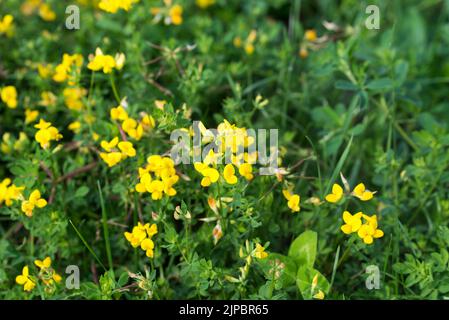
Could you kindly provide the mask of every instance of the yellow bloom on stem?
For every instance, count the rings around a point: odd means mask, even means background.
[[[40,63],[37,65],[37,69],[40,77],[44,79],[48,78],[52,74],[53,70],[53,66],[50,64],[44,64]]]
[[[252,165],[248,163],[244,163],[240,165],[239,170],[239,174],[244,177],[248,180],[252,180],[254,177],[254,175],[252,173]]]
[[[111,141],[104,141],[106,140],[101,141],[101,146],[106,152],[110,152],[116,147],[119,142],[119,141],[118,137],[114,137]]]
[[[118,164],[122,159],[122,153],[120,152],[114,152],[106,153],[102,152],[101,154],[100,152],[100,156],[105,163],[110,167],[112,167]]]
[[[27,124],[31,123],[35,121],[39,115],[39,111],[35,110],[25,109],[25,124]]]
[[[7,178],[0,183],[0,206],[4,202],[6,206],[10,207],[13,203],[13,201],[15,201],[19,200],[22,196],[22,191],[26,188],[22,187],[18,187],[13,184],[11,186],[11,179]]]
[[[384,232],[382,230],[378,229],[377,217],[378,216],[374,215],[370,217],[365,215],[363,215],[367,222],[360,227],[358,231],[358,236],[363,240],[365,244],[372,244],[374,238],[380,238],[384,236]]]
[[[140,244],[142,250],[146,251],[146,256],[150,258],[153,258],[154,254],[154,250],[153,252],[154,247],[154,243],[151,239],[147,238],[141,242],[141,246]]]
[[[331,203],[337,203],[343,196],[343,188],[339,185],[335,183],[332,188],[332,193],[327,195],[326,194],[325,200]]]
[[[0,20],[0,35],[2,34],[6,34],[7,37],[11,37],[13,34],[13,23],[14,19],[12,15],[8,14],[1,19]]]
[[[308,41],[312,42],[317,40],[317,34],[315,30],[311,29],[310,30],[306,30],[305,35],[304,33],[304,38]]]
[[[39,15],[43,20],[48,21],[54,21],[56,18],[56,14],[48,4],[44,3],[39,6]]]
[[[264,259],[269,256],[267,252],[265,252],[265,248],[258,243],[257,242],[254,254],[255,257],[259,259]]]
[[[113,108],[111,109],[110,114],[112,120],[118,120],[123,121],[128,119],[128,114],[126,110],[121,106],[117,106],[119,107]]]
[[[363,201],[368,201],[372,199],[374,194],[374,193],[368,190],[366,190],[365,186],[363,183],[359,183],[354,189],[352,193],[353,195]]]
[[[41,198],[41,194],[39,190],[34,190],[29,197],[29,199],[22,202],[21,209],[28,217],[32,217],[34,208],[36,207],[41,208],[45,207],[47,205],[47,201],[46,200]]]
[[[154,243],[151,238],[158,232],[156,223],[151,225],[148,223],[144,225],[138,222],[137,226],[133,227],[132,232],[125,232],[124,235],[130,244],[135,248],[139,247],[146,252],[147,257],[153,258],[154,254]]]
[[[0,94],[1,100],[6,104],[8,108],[12,109],[16,108],[18,103],[17,100],[17,91],[15,87],[13,86],[7,86],[3,88],[2,87]]]
[[[43,260],[36,260],[34,261],[35,265],[41,269],[47,269],[51,267],[51,262],[52,262],[50,257],[47,257]]]
[[[104,74],[108,74],[112,72],[112,70],[116,67],[116,63],[115,58],[109,55],[104,55],[101,49],[97,48],[94,56],[87,66],[89,70],[97,71],[102,70]]]
[[[200,172],[203,176],[203,178],[201,182],[201,186],[206,187],[210,186],[213,183],[217,182],[220,176],[218,170],[214,168],[212,168],[203,163],[198,162],[193,164],[196,171]]]
[[[288,202],[288,207],[294,212],[299,212],[300,210],[300,196],[296,194],[292,194],[289,190],[284,190],[282,191],[284,196]]]
[[[46,122],[45,120],[41,119],[40,118],[40,122],[34,126],[35,128],[40,129],[36,132],[35,136],[35,140],[40,144],[43,149],[47,149],[50,145],[50,141],[54,140],[57,141],[61,139],[62,137],[57,128],[53,127],[50,122]]]
[[[68,129],[74,132],[74,133],[78,133],[80,131],[81,127],[81,123],[79,121],[75,121],[75,122],[70,123],[68,127]]]
[[[235,174],[235,169],[233,165],[231,164],[227,164],[224,169],[223,174],[223,176],[225,180],[228,184],[236,184],[238,181],[237,177]]]
[[[341,230],[346,234],[350,234],[359,230],[362,225],[362,219],[361,221],[362,216],[362,212],[359,212],[353,215],[351,215],[348,211],[344,211],[343,215],[343,219],[345,223],[342,227],[341,225]]]
[[[177,4],[175,5],[173,5],[169,10],[169,14],[171,21],[174,25],[178,25],[182,24],[183,19],[182,17],[183,9],[181,5]]]
[[[136,156],[136,151],[134,148],[132,143],[130,142],[119,142],[118,145],[119,150],[122,152],[123,158]]]
[[[29,270],[28,266],[24,266],[22,272],[22,274],[17,276],[16,279],[15,278],[17,284],[22,285],[23,285],[25,291],[30,292],[28,291],[32,291],[36,284],[35,283],[30,277],[29,274]]]

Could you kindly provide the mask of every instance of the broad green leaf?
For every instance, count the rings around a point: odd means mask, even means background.
[[[299,267],[303,266],[307,266],[312,267],[315,261],[317,249],[317,233],[311,230],[307,230],[297,237],[292,243],[289,249],[288,256],[294,259]]]

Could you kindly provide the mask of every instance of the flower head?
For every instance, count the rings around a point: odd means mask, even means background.
[[[288,207],[294,212],[299,212],[300,210],[300,196],[296,194],[292,194],[289,190],[284,190],[282,191],[284,196],[288,202]]]
[[[343,196],[343,189],[340,185],[335,183],[332,187],[332,193],[326,195],[325,200],[331,203],[336,203],[340,201],[340,200]]]
[[[29,218],[33,215],[33,211],[35,207],[39,208],[43,208],[47,205],[47,201],[46,200],[41,198],[41,194],[39,190],[34,190],[29,197],[29,199],[22,202],[21,209]]]
[[[22,270],[22,274],[17,276],[16,279],[15,278],[17,284],[22,285],[23,285],[23,289],[28,292],[32,290],[35,286],[36,285],[29,275],[29,270],[28,266],[24,266]]]

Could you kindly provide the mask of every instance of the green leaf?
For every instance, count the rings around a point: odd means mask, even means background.
[[[89,190],[89,188],[85,186],[81,186],[83,187],[78,188],[76,192],[75,193],[75,198],[81,198],[88,194]]]
[[[311,230],[307,230],[297,237],[292,243],[289,249],[288,256],[294,259],[299,267],[304,266],[312,267],[315,261],[317,249],[317,233]]]
[[[391,89],[394,87],[394,83],[391,79],[387,78],[380,78],[382,79],[378,79],[370,81],[366,86],[366,88],[370,90],[377,91]]]
[[[312,299],[314,295],[318,293],[321,290],[326,296],[329,291],[330,285],[328,281],[320,272],[315,269],[311,267],[305,266],[301,266],[298,270],[296,282],[299,290],[304,300],[308,300]],[[315,276],[317,281],[314,286],[313,283]]]

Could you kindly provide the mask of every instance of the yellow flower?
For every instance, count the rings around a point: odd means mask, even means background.
[[[40,77],[44,79],[48,78],[52,74],[53,70],[53,66],[50,64],[43,64],[39,63],[37,66],[38,72]]]
[[[84,105],[83,104],[82,99],[87,93],[87,91],[83,88],[65,88],[63,91],[64,101],[65,105],[71,110],[79,111],[83,109]]]
[[[75,122],[70,123],[68,127],[68,129],[74,132],[74,133],[78,133],[80,131],[81,127],[81,123],[79,121],[75,121]]]
[[[235,169],[233,165],[231,164],[227,164],[224,169],[223,174],[223,176],[225,180],[228,184],[236,184],[238,181],[237,177],[235,174]]]
[[[331,203],[337,203],[343,196],[343,188],[339,185],[335,183],[332,188],[332,193],[327,195],[326,194],[325,200]]]
[[[379,238],[383,237],[384,233],[382,230],[378,229],[377,217],[378,216],[374,215],[370,217],[365,215],[362,216],[368,221],[359,228],[358,232],[358,236],[363,240],[365,244],[372,244],[374,238]]]
[[[41,208],[45,207],[47,205],[47,201],[46,200],[41,198],[41,194],[39,190],[34,190],[29,197],[29,199],[22,202],[21,209],[28,217],[32,217],[34,208],[36,207]]]
[[[215,2],[215,0],[196,0],[196,5],[201,8],[204,9],[205,9],[210,6],[212,6]]]
[[[120,9],[124,9],[122,10],[128,11],[131,9],[133,4],[139,2],[139,0],[100,0],[98,6],[100,9],[109,13],[115,13]]]
[[[59,65],[56,66],[54,75],[53,76],[53,80],[57,82],[64,82],[68,80],[69,85],[74,85],[76,82],[76,76],[80,74],[82,63],[83,65],[83,59],[82,55],[78,54],[70,55],[64,53],[62,61]]]
[[[117,106],[119,107],[113,108],[111,109],[110,114],[112,120],[118,120],[123,121],[128,119],[128,114],[126,110],[121,106]]]
[[[1,90],[0,96],[2,101],[6,104],[8,108],[15,109],[17,106],[17,91],[15,87],[13,86],[7,86],[2,89]]]
[[[13,33],[13,23],[14,19],[12,15],[8,14],[1,19],[0,20],[0,35],[2,34],[6,34],[7,37],[11,37]]]
[[[46,257],[43,261],[39,260],[35,260],[34,262],[36,266],[40,268],[41,270],[43,269],[47,269],[51,267],[51,262],[52,262],[50,257]]]
[[[151,239],[147,238],[141,242],[141,246],[140,244],[142,250],[146,251],[146,256],[150,258],[153,258],[154,254],[154,250],[153,252],[154,247],[154,243]]]
[[[56,14],[48,4],[44,3],[40,5],[39,10],[39,14],[42,19],[46,21],[54,21],[56,18]]]
[[[28,266],[24,266],[22,272],[22,274],[17,276],[16,279],[15,278],[17,284],[25,286],[24,287],[24,291],[30,292],[35,286],[36,285],[34,281],[30,278],[29,274],[29,270]]]
[[[122,159],[122,153],[118,152],[114,152],[106,153],[102,152],[101,154],[100,152],[100,156],[105,163],[110,167],[112,167],[118,164]]]
[[[117,136],[110,141],[109,142],[104,140],[102,141],[101,142],[101,146],[106,152],[110,152],[116,147],[119,142],[119,138]]]
[[[88,69],[95,71],[103,70],[103,73],[107,74],[112,72],[112,70],[116,67],[116,63],[115,58],[109,55],[104,55],[101,49],[97,47],[95,54],[95,55],[88,65],[87,64]]]
[[[13,184],[11,186],[11,181],[9,178],[5,178],[0,184],[0,205],[4,202],[6,206],[10,207],[13,203],[13,201],[19,200],[22,196],[22,192],[24,189],[24,187],[18,187]]]
[[[151,238],[158,232],[156,223],[151,225],[148,223],[144,225],[138,222],[137,226],[133,227],[132,232],[125,232],[124,235],[128,242],[135,248],[139,247],[146,252],[147,257],[153,258],[154,254],[154,243]]]
[[[284,196],[288,202],[288,207],[294,212],[299,212],[300,210],[300,196],[296,194],[292,194],[289,190],[284,190],[282,191]]]
[[[374,194],[374,193],[368,190],[366,190],[365,186],[363,183],[359,183],[354,189],[352,193],[353,195],[363,201],[368,201],[372,199]]]
[[[239,168],[239,174],[244,177],[248,180],[251,180],[255,177],[254,176],[252,173],[252,165],[248,163],[243,163]]]
[[[313,30],[306,30],[305,35],[304,33],[304,38],[308,41],[312,42],[317,40],[317,35],[316,31],[312,29]]]
[[[123,157],[124,158],[128,157],[132,157],[136,156],[136,151],[134,148],[132,143],[130,142],[119,142],[118,145],[118,147],[122,153]]]
[[[25,124],[27,124],[31,123],[35,121],[39,115],[39,111],[35,110],[25,109]]]
[[[269,256],[267,252],[265,252],[265,248],[258,243],[257,242],[254,254],[255,257],[259,259],[264,259]]]
[[[193,164],[196,171],[200,172],[203,176],[203,178],[201,182],[201,186],[206,187],[210,186],[213,183],[217,182],[220,176],[218,170],[214,168],[208,167],[206,164],[198,162]]]
[[[350,234],[359,230],[362,224],[362,219],[361,221],[362,213],[363,212],[359,212],[353,215],[351,215],[348,211],[344,211],[343,215],[343,219],[345,223],[342,227],[341,225],[341,230],[346,234]]]
[[[51,123],[47,122],[40,118],[40,122],[34,126],[35,128],[40,129],[36,132],[35,136],[35,140],[40,144],[43,149],[47,149],[50,145],[50,141],[54,140],[57,141],[61,139],[62,137],[57,128],[51,126]]]
[[[169,9],[169,14],[171,21],[174,25],[178,25],[182,24],[183,19],[182,17],[183,9],[181,5],[177,4],[176,4]]]
[[[56,104],[57,100],[56,96],[51,92],[49,91],[45,91],[41,93],[41,101],[39,101],[39,105],[47,107],[52,106],[53,106]]]

